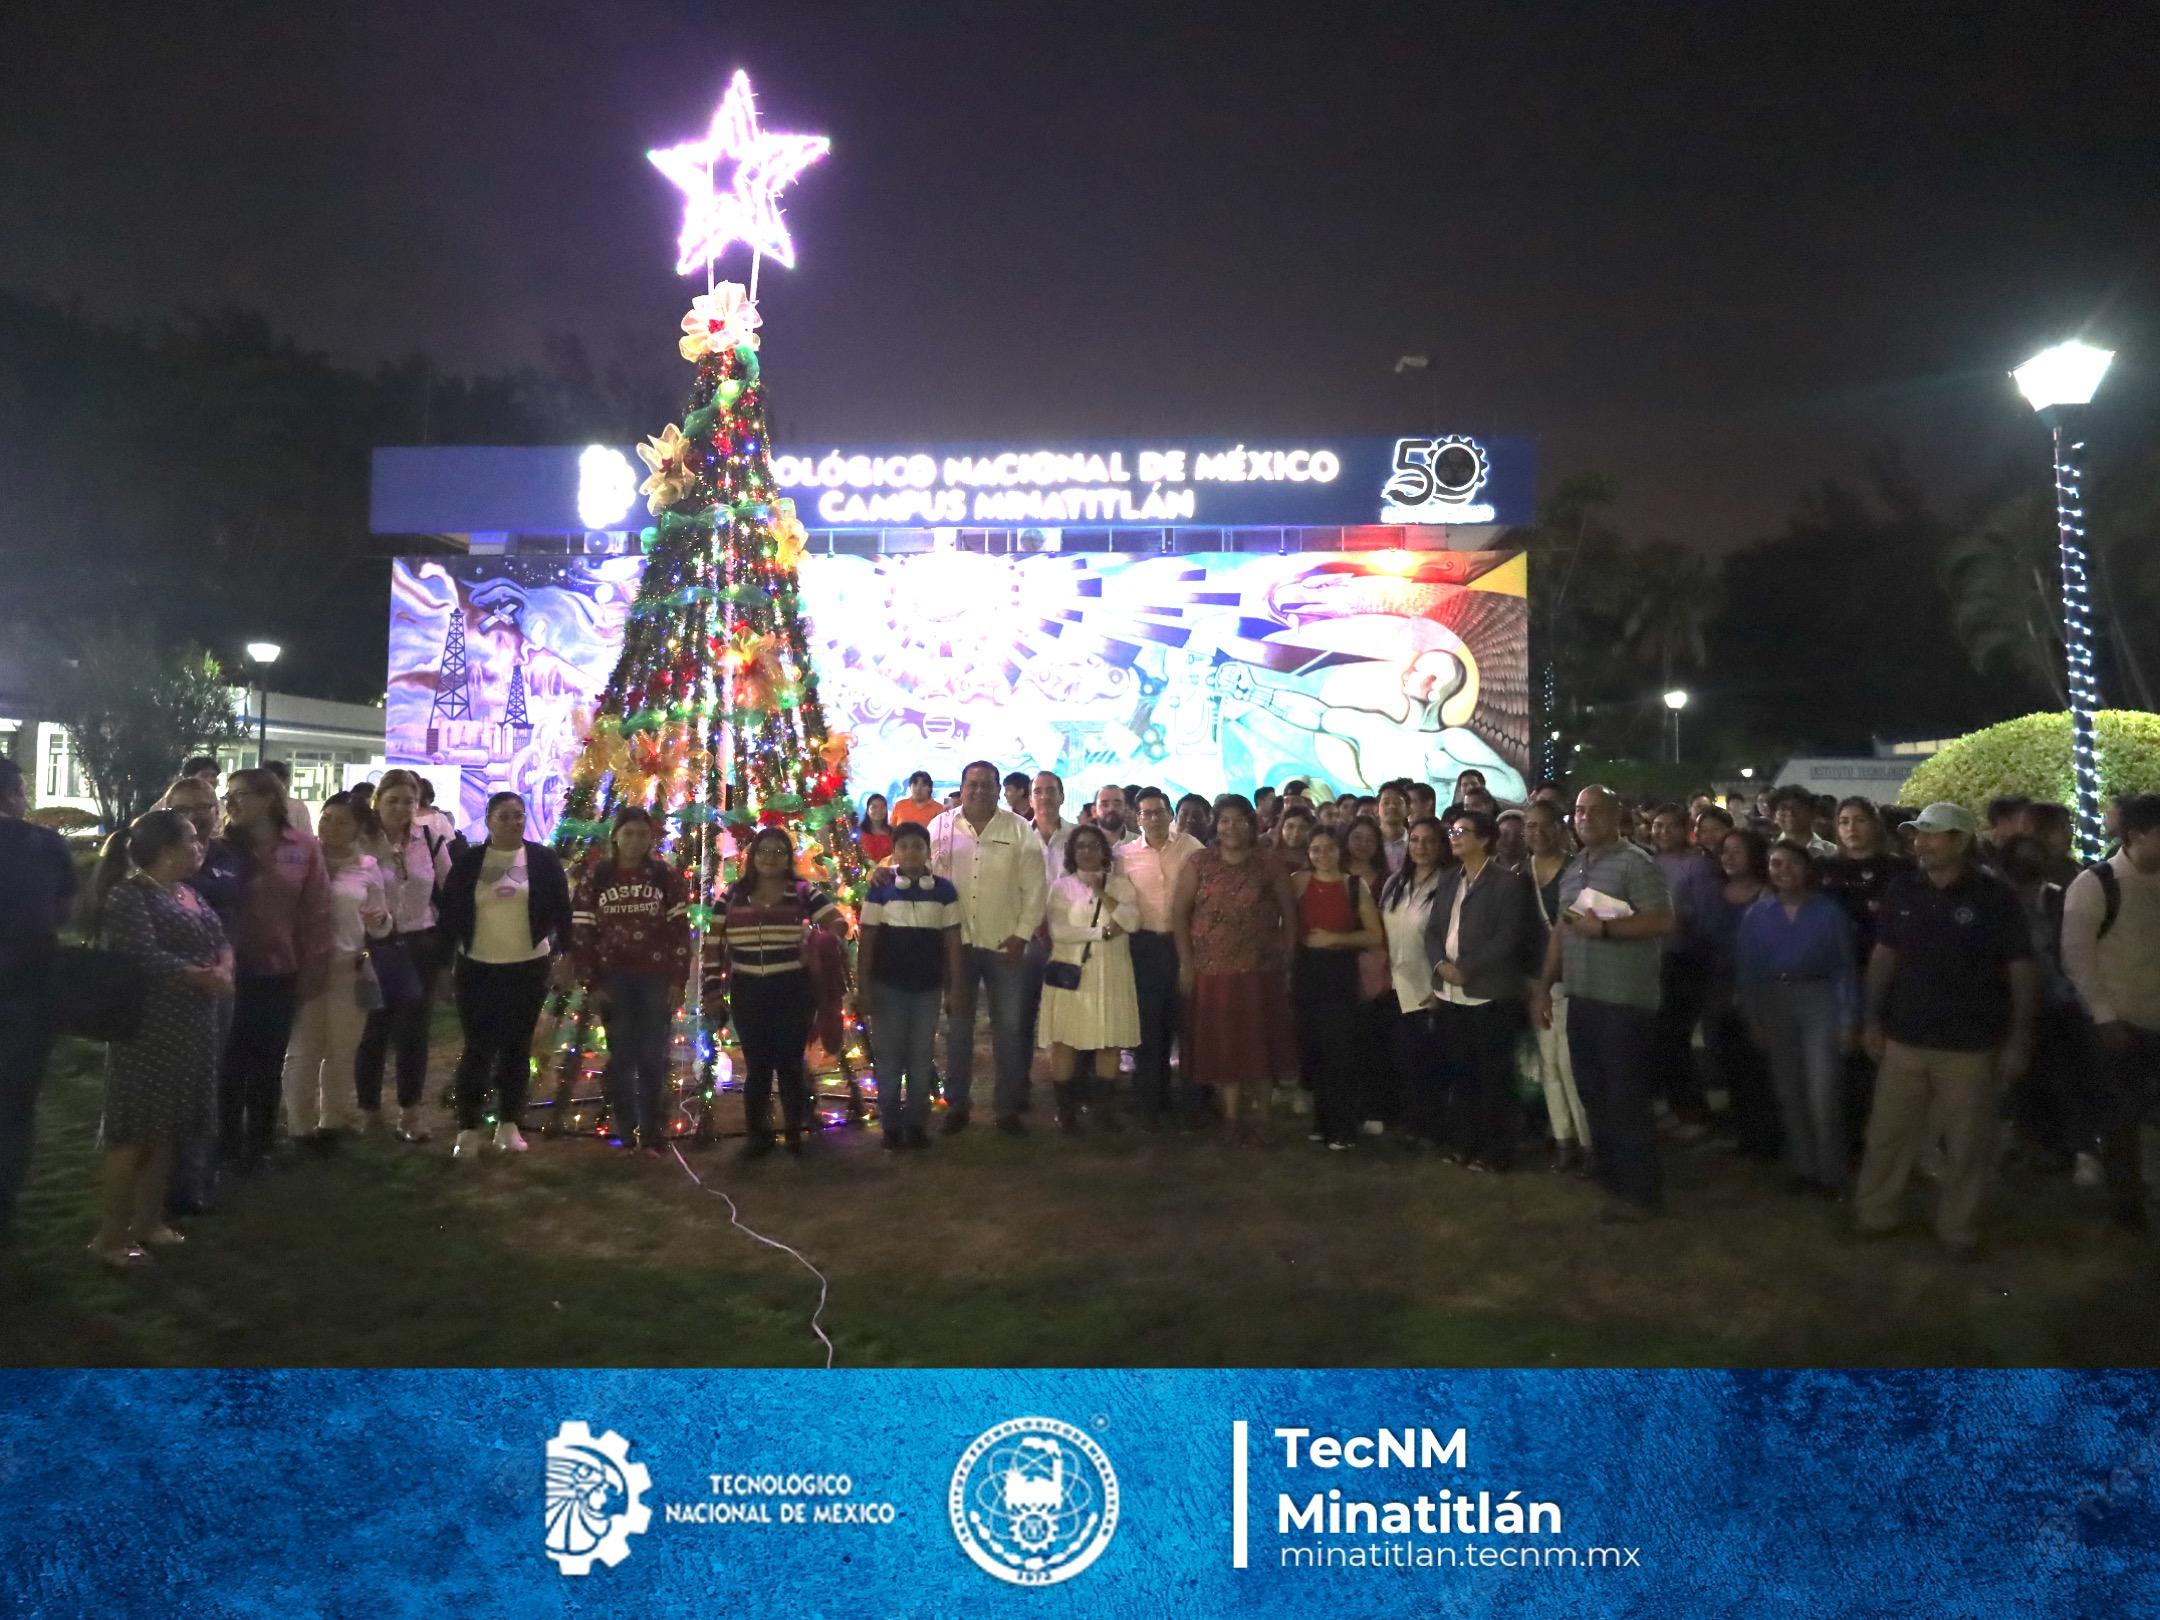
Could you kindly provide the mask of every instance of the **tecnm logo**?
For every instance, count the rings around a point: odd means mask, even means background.
[[[586,1421],[565,1422],[546,1446],[546,1552],[564,1576],[585,1576],[596,1561],[613,1568],[629,1556],[629,1536],[646,1532],[652,1515],[642,1498],[652,1485],[647,1467],[630,1459],[628,1443],[612,1429],[595,1437]]]

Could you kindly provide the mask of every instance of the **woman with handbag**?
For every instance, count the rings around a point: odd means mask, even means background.
[[[1338,1152],[1351,1147],[1358,1132],[1362,1076],[1357,1063],[1365,1045],[1359,996],[1358,953],[1385,948],[1385,932],[1370,886],[1342,870],[1342,840],[1331,828],[1316,828],[1307,847],[1310,869],[1292,878],[1297,907],[1299,942],[1293,970],[1293,998],[1301,1036],[1309,1044],[1316,1084],[1313,1139]]]
[[[1523,1120],[1514,1092],[1517,1041],[1527,1026],[1527,994],[1546,944],[1531,878],[1498,863],[1496,818],[1484,810],[1454,810],[1445,831],[1459,863],[1444,876],[1428,917],[1427,938],[1448,1101],[1445,1135],[1446,1152],[1478,1172],[1510,1170]]]
[[[1099,1056],[1107,1056],[1111,1066],[1104,1084],[1115,1078],[1115,1053],[1140,1044],[1139,1007],[1128,936],[1139,922],[1139,896],[1130,879],[1113,871],[1110,842],[1098,826],[1074,827],[1063,852],[1064,874],[1049,889],[1045,911],[1052,951],[1046,964],[1037,1045],[1049,1050],[1060,1128],[1072,1135],[1081,1131],[1081,1107],[1093,1108],[1089,1084],[1075,1079],[1080,1059],[1088,1059],[1091,1078],[1102,1074],[1094,1065]]]
[[[189,818],[175,811],[153,809],[108,842],[95,887],[94,922],[108,949],[136,963],[146,984],[142,1015],[134,1034],[108,1043],[102,1124],[101,1225],[89,1252],[102,1263],[120,1270],[144,1261],[151,1250],[177,1248],[184,1237],[165,1222],[165,1199],[175,1148],[206,1130],[214,1112],[218,1066],[216,1005],[233,987],[234,955],[214,912],[183,881],[200,865],[202,848]]]
[[[203,851],[198,869],[182,881],[213,910],[229,942],[234,937],[245,885],[246,863],[241,851],[221,836],[222,816],[217,791],[201,775],[183,775],[175,779],[155,808],[178,811],[190,820]],[[214,1112],[197,1137],[177,1144],[167,1206],[169,1216],[179,1220],[214,1209],[218,1154],[217,1124]],[[215,1047],[221,1067],[232,1028],[234,999],[230,991],[214,999]]]
[[[313,836],[289,824],[290,804],[282,778],[269,769],[244,769],[228,774],[224,798],[227,840],[240,854],[244,876],[232,940],[237,963],[232,1026],[224,1054],[219,1101],[221,1155],[243,1175],[260,1168],[274,1145],[285,1058],[298,1004],[322,986],[330,940],[328,880],[319,846]]]
[[[319,987],[299,1004],[282,1074],[287,1130],[294,1140],[324,1151],[355,1123],[355,1056],[369,1010],[381,1002],[381,988],[370,960],[369,942],[386,936],[392,926],[379,867],[360,847],[361,816],[348,795],[340,793],[325,801],[317,820],[317,834],[329,879],[332,938],[327,967]]]
[[[433,1006],[447,947],[438,928],[437,895],[453,861],[450,839],[423,815],[420,777],[405,769],[391,769],[378,782],[373,803],[374,824],[363,846],[380,870],[391,921],[390,931],[370,949],[383,1004],[368,1013],[355,1059],[354,1075],[362,1132],[371,1131],[379,1119],[386,1060],[394,1053],[399,1140],[414,1145],[430,1138],[423,1112]]]
[[[1398,1070],[1404,1079],[1403,1118],[1413,1146],[1439,1141],[1440,1078],[1434,1008],[1436,999],[1426,947],[1427,922],[1446,868],[1443,863],[1444,832],[1439,819],[1428,816],[1409,822],[1405,836],[1405,860],[1381,891],[1380,904],[1396,1010],[1391,1043]]]
[[[456,1074],[455,1098],[459,1127],[453,1156],[469,1162],[478,1159],[488,1139],[484,1127],[491,1095],[496,1101],[494,1144],[499,1151],[526,1152],[520,1124],[531,1074],[533,1037],[553,975],[559,988],[569,988],[567,949],[571,932],[571,899],[566,873],[554,851],[524,838],[526,811],[521,796],[504,790],[489,797],[486,810],[487,840],[456,858],[441,890],[441,922],[444,933],[460,949],[455,971],[457,1008],[465,1043]]]

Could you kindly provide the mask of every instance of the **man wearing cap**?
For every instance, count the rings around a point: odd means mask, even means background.
[[[2029,925],[2014,890],[1980,867],[1975,857],[1977,819],[1956,803],[1929,804],[1912,823],[1918,871],[1898,877],[1885,892],[1867,971],[1865,1045],[1880,1066],[1855,1200],[1856,1225],[1863,1236],[1884,1236],[1901,1226],[1905,1187],[1922,1149],[1935,1137],[1946,1144],[1934,1230],[1952,1255],[1968,1259],[1979,1251],[1981,1217],[1997,1156],[1998,1101],[2030,1066],[2041,979]]]

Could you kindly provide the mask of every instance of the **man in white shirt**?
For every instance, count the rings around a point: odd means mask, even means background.
[[[1115,784],[1106,784],[1099,788],[1094,801],[1094,825],[1102,829],[1113,848],[1126,839],[1130,833],[1129,809],[1123,787]]]
[[[1189,1120],[1192,1101],[1181,1063],[1177,1092],[1171,1091],[1170,1050],[1181,1023],[1177,952],[1170,908],[1185,863],[1204,847],[1194,836],[1173,827],[1170,802],[1160,790],[1149,786],[1138,795],[1139,836],[1115,849],[1114,870],[1131,881],[1139,898],[1139,925],[1129,938],[1140,1017],[1141,1043],[1136,1052],[1134,1083],[1142,1120],[1147,1130],[1159,1129],[1166,1111]]]
[[[1400,779],[1382,784],[1377,797],[1378,819],[1382,830],[1384,859],[1391,874],[1399,870],[1407,857],[1407,836],[1409,820],[1409,783]]]
[[[1025,1134],[1020,1115],[1028,1091],[1030,1054],[1025,1043],[1026,945],[1044,921],[1046,894],[1044,842],[1028,824],[999,804],[1001,781],[996,765],[978,760],[964,769],[959,804],[930,824],[932,871],[955,884],[962,914],[963,971],[946,1029],[946,1135],[965,1129],[971,1114],[975,1013],[980,987],[988,986],[993,1050],[997,1070],[994,1103],[998,1129],[1012,1135]]]

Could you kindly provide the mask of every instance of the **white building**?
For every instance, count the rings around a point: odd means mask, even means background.
[[[384,770],[384,712],[381,707],[271,693],[268,698],[267,756],[291,766],[293,796],[313,808],[354,781],[372,779]],[[0,751],[21,765],[32,807],[68,806],[95,813],[98,807],[63,726],[34,716],[34,705],[9,682],[0,682]],[[259,698],[251,689],[233,688],[234,710],[247,724],[246,740],[216,749],[223,772],[258,764]]]

